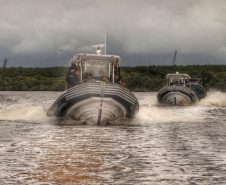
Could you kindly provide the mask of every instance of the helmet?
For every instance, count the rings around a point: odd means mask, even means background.
[[[87,72],[86,75],[86,76],[91,75],[92,77],[92,73],[91,72]]]
[[[72,69],[77,70],[78,70],[78,69],[76,65],[76,64],[73,63],[71,66]]]

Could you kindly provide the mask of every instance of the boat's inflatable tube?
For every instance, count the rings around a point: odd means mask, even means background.
[[[196,83],[191,83],[190,85],[190,83],[186,86],[192,89],[191,90],[196,94],[196,96],[200,99],[198,100],[202,99],[206,97],[206,91],[204,87]]]
[[[183,86],[164,86],[158,93],[157,98],[159,103],[165,103],[175,105],[181,105],[190,104],[199,100],[199,99],[196,94],[191,90],[193,89]]]
[[[124,87],[118,84],[107,83],[103,82],[97,82],[95,83],[83,83],[79,85],[73,87],[65,91],[52,105],[47,112],[48,116],[54,115],[60,117],[69,117],[81,121],[86,121],[99,124],[102,123],[106,123],[121,117],[135,117],[138,112],[139,108],[139,104],[137,99],[134,94]]]

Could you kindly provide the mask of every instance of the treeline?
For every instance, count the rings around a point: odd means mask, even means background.
[[[226,65],[189,65],[185,66],[148,66],[126,67],[121,67],[121,74],[126,82],[128,88],[134,91],[157,91],[166,84],[166,74],[170,73],[174,73],[176,72],[188,74],[193,78],[201,78],[204,86],[207,90],[212,89],[220,90],[222,91],[226,91]]]
[[[0,90],[3,91],[60,91],[65,90],[66,85],[65,80],[65,73],[66,75],[68,69],[64,67],[41,68],[24,68],[20,67],[18,68],[1,68],[0,71]]]
[[[166,74],[176,72],[189,74],[193,78],[202,78],[203,86],[208,90],[212,88],[217,90],[226,91],[226,65],[189,65],[187,66],[148,66],[126,67],[121,67],[121,75],[123,79],[126,83],[127,88],[133,91],[157,91],[161,88],[166,84]],[[40,68],[24,68],[21,67],[17,68],[0,68],[0,91],[5,91],[61,91],[65,90],[66,85],[65,78],[68,68],[64,67]]]

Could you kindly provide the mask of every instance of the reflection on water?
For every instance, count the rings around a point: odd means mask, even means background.
[[[0,101],[1,120],[0,125],[0,184],[43,184],[148,184],[160,185],[165,184],[179,185],[212,184],[226,184],[226,124],[225,107],[201,104],[196,106],[180,107],[158,106],[155,99],[157,93],[136,93],[141,105],[140,114],[133,120],[123,120],[104,126],[86,125],[78,124],[72,121],[53,118],[49,118],[43,113],[59,94],[49,92],[38,93],[34,92],[22,93],[6,92],[4,101]],[[38,110],[32,112],[29,108]]]

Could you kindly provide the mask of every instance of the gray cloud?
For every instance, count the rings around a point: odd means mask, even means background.
[[[180,58],[180,64],[204,64],[208,63],[217,64],[223,64],[226,60],[226,18],[225,14],[226,4],[224,0],[213,1],[209,0],[142,0],[138,1],[132,0],[57,0],[19,0],[21,1],[10,0],[6,1],[0,0],[0,61],[3,61],[6,57],[12,66],[22,66],[26,67],[37,66],[43,67],[60,65],[67,66],[69,59],[73,57],[76,53],[85,53],[96,52],[90,46],[94,44],[104,43],[104,33],[107,33],[107,54],[120,54],[123,60],[123,65],[139,65],[166,64],[170,65],[176,49],[178,52],[178,61]],[[60,53],[59,49],[64,49]]]

